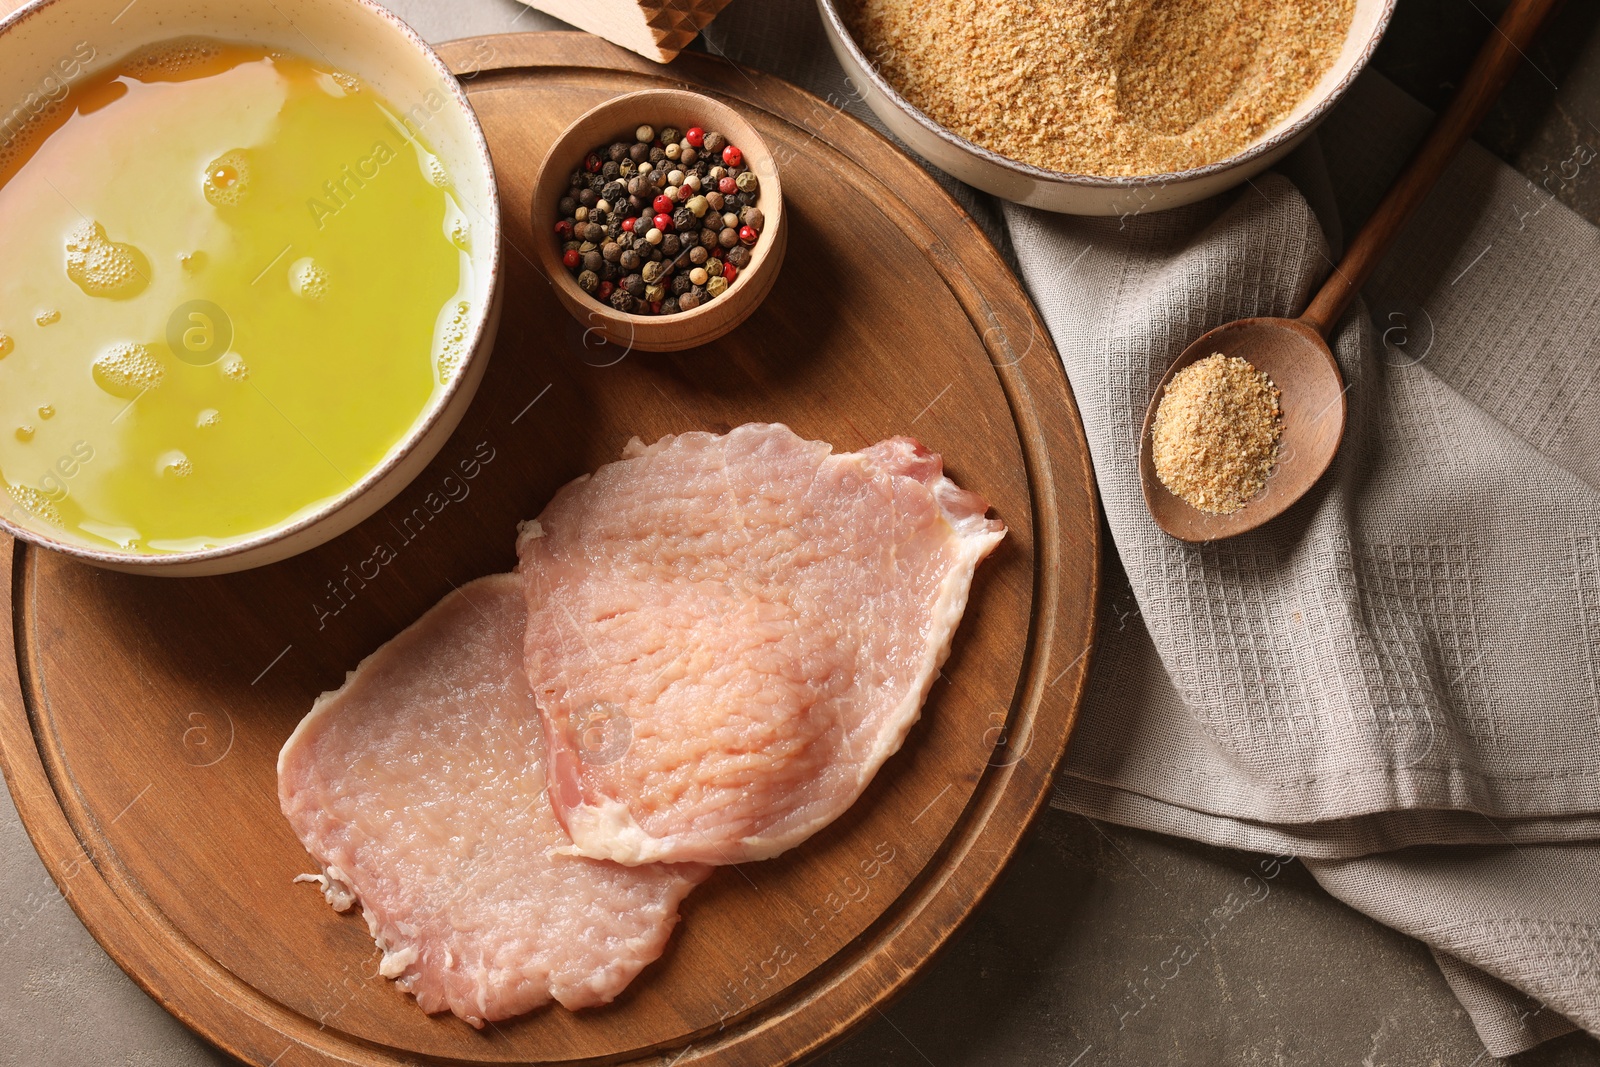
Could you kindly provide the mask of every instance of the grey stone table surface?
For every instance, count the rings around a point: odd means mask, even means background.
[[[1576,1033],[1504,1062],[1490,1059],[1423,947],[1333,901],[1294,863],[1264,881],[1268,891],[1219,932],[1201,937],[1203,919],[1250,875],[1262,878],[1262,858],[1098,823],[1051,810],[971,924],[906,995],[816,1062],[827,1067],[916,1067],[1275,1064],[1447,1067],[1600,1065],[1600,1043]],[[65,907],[28,843],[7,796],[0,804],[0,1067],[170,1067],[235,1063],[186,1032],[119,972]],[[1480,141],[1537,183],[1580,143],[1600,147],[1600,3],[1578,0],[1560,12],[1478,134]],[[1428,105],[1442,106],[1505,0],[1400,0],[1395,22],[1375,61],[1377,68]],[[559,27],[510,0],[391,0],[390,5],[429,39]],[[1127,993],[1184,942],[1199,942],[1193,960],[1134,1011]],[[1552,183],[1557,196],[1586,217],[1600,224],[1600,184],[1592,179]]]

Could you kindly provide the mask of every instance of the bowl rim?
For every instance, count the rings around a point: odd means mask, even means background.
[[[1259,140],[1253,141],[1238,153],[1215,162],[1184,170],[1142,175],[1104,176],[1052,170],[1007,157],[958,135],[938,123],[900,94],[867,58],[840,14],[838,0],[816,0],[831,36],[840,41],[872,85],[929,134],[980,160],[1031,180],[1098,190],[1136,189],[1174,185],[1217,175],[1245,165],[1278,149],[1310,129],[1344,96],[1355,79],[1367,68],[1390,23],[1398,0],[1381,0],[1382,10],[1373,32],[1351,68],[1317,103],[1296,121]],[[866,99],[857,88],[857,98]]]
[[[635,331],[670,326],[676,328],[716,314],[725,314],[732,305],[727,300],[737,292],[742,296],[748,287],[741,289],[747,278],[756,275],[764,267],[774,246],[785,209],[777,157],[754,125],[734,108],[704,93],[682,88],[652,88],[619,93],[591,107],[573,120],[554,138],[539,164],[531,206],[535,208],[562,171],[551,166],[580,126],[596,114],[627,102],[680,98],[706,104],[728,116],[745,128],[749,136],[741,136],[742,143],[758,145],[762,154],[772,161],[772,174],[759,176],[766,225],[756,245],[752,247],[752,259],[723,295],[692,310],[668,316],[620,312],[582,290],[559,258],[558,247],[545,239],[549,233],[540,233],[538,221],[530,220],[541,260],[551,269],[551,282],[602,315],[626,324]],[[770,193],[771,205],[764,204]]]
[[[502,221],[497,183],[492,157],[481,124],[457,78],[439,55],[411,26],[376,0],[334,0],[356,6],[386,22],[408,42],[440,76],[446,90],[464,114],[480,165],[488,177],[488,214],[493,226],[486,273],[488,297],[477,311],[469,346],[451,381],[432,403],[432,410],[417,419],[381,460],[348,488],[292,522],[273,526],[223,546],[153,555],[103,549],[57,539],[15,523],[0,510],[0,529],[14,538],[94,563],[156,571],[245,555],[292,538],[328,520],[355,503],[398,468],[446,416],[471,374],[470,365],[489,356],[480,349],[492,319],[495,296],[500,282]],[[0,21],[1,38],[63,0],[32,0]]]

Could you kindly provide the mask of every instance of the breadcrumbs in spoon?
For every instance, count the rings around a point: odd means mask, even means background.
[[[1197,509],[1216,515],[1237,511],[1261,492],[1276,461],[1282,428],[1281,393],[1269,376],[1241,357],[1215,353],[1179,371],[1167,385],[1152,427],[1152,454],[1158,479],[1171,491]]]

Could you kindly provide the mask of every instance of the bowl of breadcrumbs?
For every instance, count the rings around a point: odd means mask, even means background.
[[[1394,0],[942,0],[817,0],[833,48],[856,90],[893,133],[930,162],[968,184],[1021,204],[1077,215],[1129,215],[1192,203],[1249,179],[1291,151],[1340,98],[1367,63],[1390,21]]]

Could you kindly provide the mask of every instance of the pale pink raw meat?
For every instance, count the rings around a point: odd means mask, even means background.
[[[542,732],[521,664],[526,610],[517,576],[499,575],[466,584],[362,662],[342,688],[321,696],[284,746],[278,764],[281,809],[324,872],[315,878],[338,911],[358,902],[383,955],[380,969],[430,1013],[447,1009],[476,1026],[522,1013],[554,999],[571,1009],[607,1003],[664,950],[684,895],[710,872],[696,864],[631,867],[559,854],[569,843],[546,798]]]
[[[518,548],[528,603],[527,666],[551,755],[551,799],[579,854],[631,864],[671,861],[735,863],[772,857],[804,840],[848,808],[915,723],[965,608],[975,567],[1005,535],[1002,522],[985,518],[987,502],[943,476],[941,459],[910,438],[889,438],[858,453],[833,455],[830,444],[803,440],[782,424],[748,424],[721,436],[698,432],[666,437],[651,447],[631,442],[624,458],[562,488],[537,520],[523,524]]]

